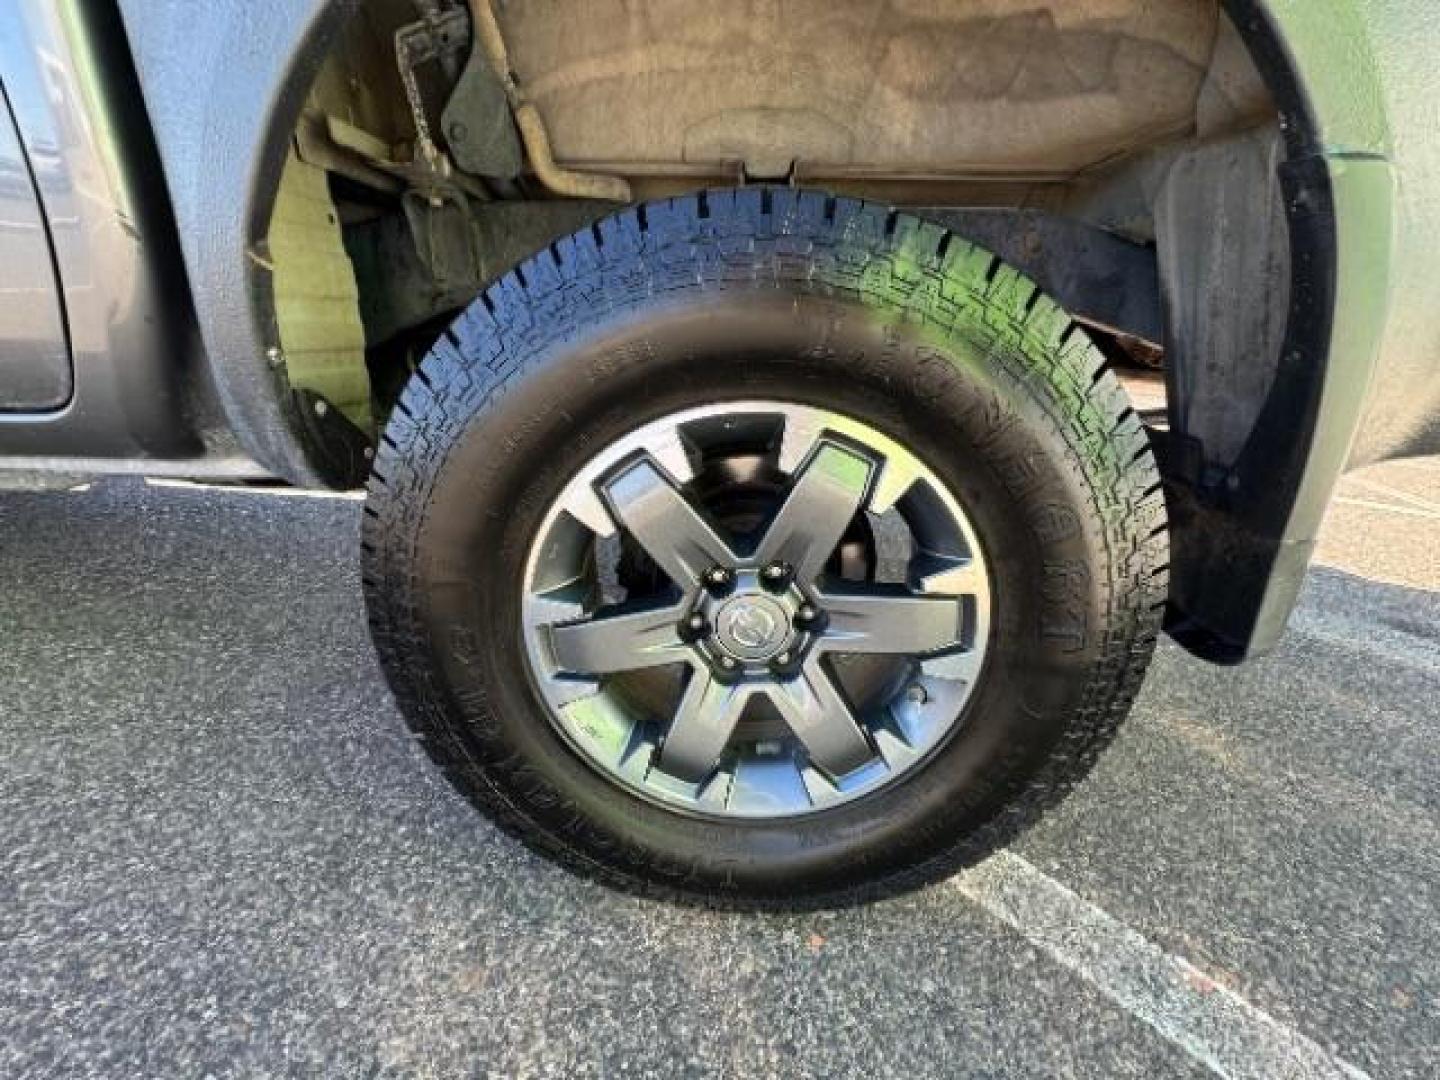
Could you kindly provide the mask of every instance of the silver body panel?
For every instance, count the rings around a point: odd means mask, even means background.
[[[72,372],[64,320],[46,223],[32,182],[32,165],[22,147],[7,101],[0,87],[0,410],[45,410],[64,406],[72,391]]]
[[[135,471],[153,463],[194,461],[196,473],[230,472],[253,475],[261,471],[235,448],[217,409],[207,404],[204,370],[183,270],[176,255],[162,176],[141,150],[151,144],[144,107],[132,77],[116,79],[115,56],[125,56],[126,43],[104,5],[65,0],[9,0],[0,6],[0,72],[22,146],[29,157],[48,229],[54,259],[34,253],[45,273],[59,276],[60,304],[66,318],[74,382],[30,402],[32,409],[0,411],[0,468],[37,467],[83,458],[116,471]],[[0,313],[10,323],[34,314]]]

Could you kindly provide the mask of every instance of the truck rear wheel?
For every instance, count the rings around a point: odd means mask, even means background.
[[[369,485],[363,540],[366,597],[381,662],[409,723],[458,788],[509,831],[562,863],[634,891],[731,905],[801,907],[858,901],[931,882],[1007,840],[1079,779],[1129,708],[1152,652],[1167,588],[1164,499],[1146,433],[1088,336],[1030,282],[983,250],[918,219],[863,202],[770,188],[688,196],[625,211],[550,247],[489,288],[435,345],[394,408]]]

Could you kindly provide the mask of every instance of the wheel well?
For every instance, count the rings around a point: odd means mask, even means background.
[[[285,95],[268,172],[274,198],[256,200],[256,246],[267,261],[257,297],[275,363],[291,388],[303,438],[333,484],[357,483],[387,412],[420,356],[460,307],[525,257],[627,202],[764,179],[887,200],[987,244],[1057,297],[1117,360],[1163,361],[1168,402],[1150,418],[1178,521],[1171,629],[1195,650],[1218,659],[1242,656],[1309,440],[1328,346],[1334,224],[1312,116],[1283,44],[1258,0],[1084,0],[1066,5],[958,0],[909,18],[874,0],[796,2],[772,19],[725,4],[494,5],[488,0],[373,0],[322,19],[324,44]],[[1214,567],[1244,564],[1217,608]]]

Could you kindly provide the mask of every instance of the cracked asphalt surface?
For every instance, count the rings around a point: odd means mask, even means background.
[[[701,1075],[1073,1077],[1211,1076],[1200,1062],[950,885],[863,909],[799,917],[711,914],[642,902],[569,877],[498,833],[449,790],[410,740],[382,682],[365,633],[354,556],[359,505],[352,501],[158,487],[117,479],[74,493],[0,496],[0,1075]],[[1440,460],[1391,465],[1347,478],[1291,632],[1275,656],[1236,671],[1206,666],[1166,644],[1132,718],[1088,782],[1014,849],[1022,858],[1168,952],[1373,1077],[1434,1077],[1440,1069]]]

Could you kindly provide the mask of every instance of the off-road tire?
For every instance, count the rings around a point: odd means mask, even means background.
[[[1163,494],[1146,431],[1088,335],[1030,281],[982,249],[919,218],[861,201],[782,189],[752,188],[687,196],[625,210],[549,247],[489,287],[435,344],[392,411],[369,481],[362,536],[364,589],[375,643],[394,694],[415,734],[458,789],[509,832],[558,862],[614,885],[655,896],[729,906],[797,908],[858,902],[931,883],[1008,841],[1081,779],[1129,709],[1153,652],[1167,590],[1168,545]],[[538,515],[588,451],[672,408],[768,395],[847,412],[903,441],[954,483],[990,554],[996,609],[985,668],[958,733],[913,780],[819,815],[771,823],[704,822],[644,801],[596,773],[556,733],[526,676],[514,595]],[[674,326],[690,318],[712,328],[703,341],[677,349]],[[768,330],[750,325],[779,300],[789,314]]]

